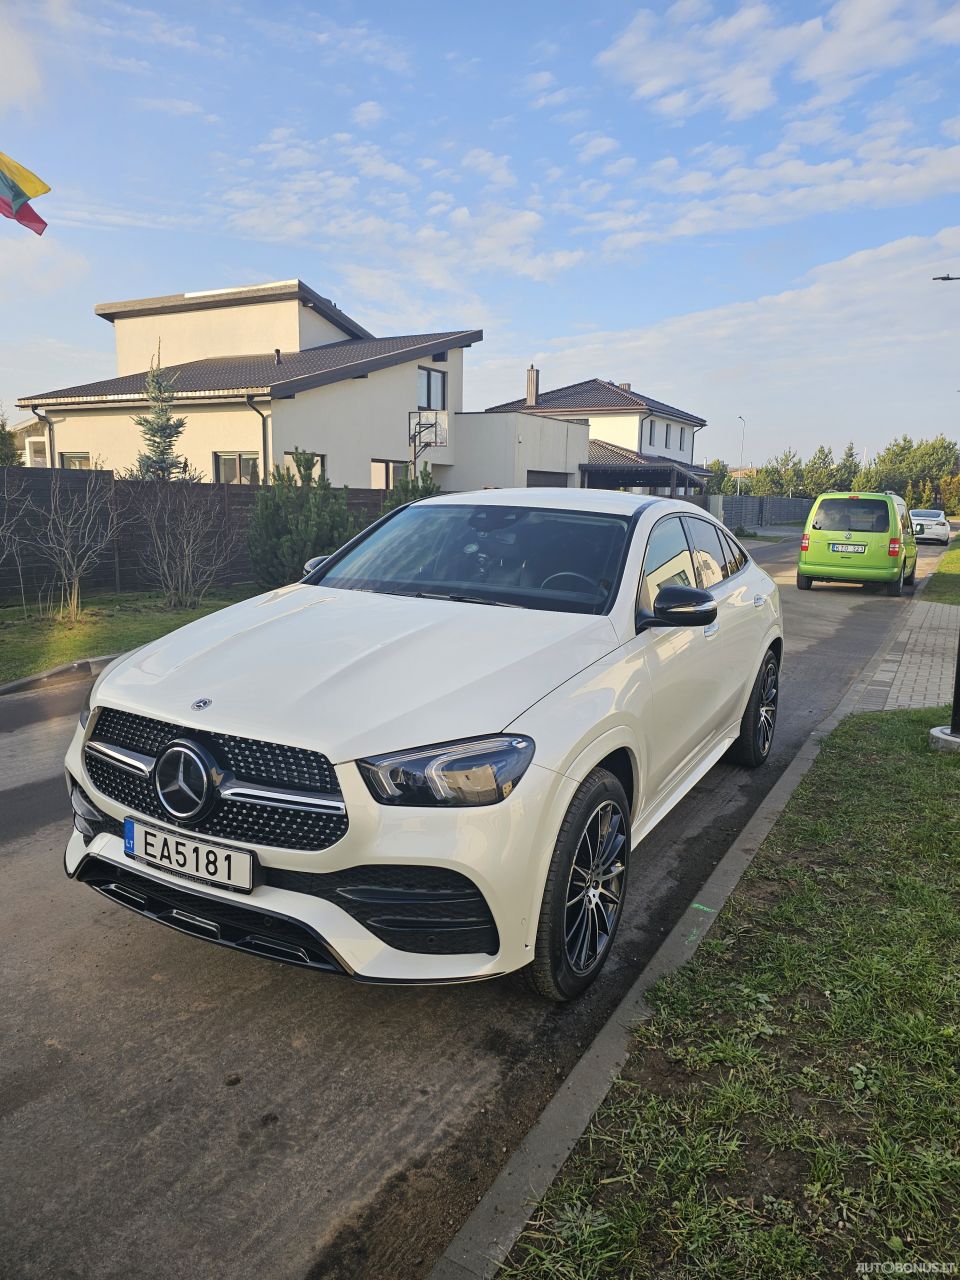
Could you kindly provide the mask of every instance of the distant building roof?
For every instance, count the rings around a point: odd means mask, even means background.
[[[261,285],[167,295],[99,304],[94,309],[96,314],[112,323],[117,319],[256,304],[255,303],[297,300],[332,323],[349,337],[368,338],[374,336],[329,300],[316,292],[298,278]]]
[[[278,365],[275,353],[211,358],[167,366],[164,370],[177,398],[196,398],[253,394],[287,397],[319,386],[364,375],[391,366],[479,342],[483,337],[482,329],[389,337],[352,339],[282,354]],[[146,371],[21,397],[16,403],[23,409],[33,405],[137,400],[145,396]]]
[[[701,426],[706,426],[706,419],[633,391],[628,387],[609,381],[595,378],[538,394],[536,405],[528,405],[523,398],[510,402],[489,407],[488,412],[512,412],[521,411],[529,413],[579,413],[636,411],[646,414],[656,414]]]
[[[619,470],[635,468],[641,470],[662,472],[674,469],[699,480],[711,476],[712,472],[708,469],[686,461],[653,455],[643,455],[626,447],[598,439],[589,439],[588,444],[588,462],[581,465],[581,470]]]

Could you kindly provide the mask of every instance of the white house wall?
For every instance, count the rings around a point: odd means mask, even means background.
[[[370,487],[372,459],[409,460],[408,413],[418,407],[418,366],[447,371],[447,405],[451,418],[462,404],[462,349],[450,350],[446,364],[432,363],[430,357],[377,371],[364,378],[350,379],[300,393],[293,399],[272,401],[273,462],[283,465],[284,454],[298,448],[327,456],[327,475],[334,486]],[[451,463],[456,445],[447,450],[430,450],[426,458]]]
[[[568,487],[579,487],[580,478],[579,465],[587,461],[588,431],[587,425],[520,413],[462,413],[457,416],[450,430],[456,437],[456,464],[448,470],[434,472],[438,481],[446,491],[464,491],[489,487],[513,487],[526,485],[528,471],[564,472],[568,478]]]
[[[92,463],[100,461],[103,466],[121,472],[133,466],[142,447],[141,431],[132,421],[133,414],[143,413],[146,406],[137,408],[90,410],[48,410],[53,423],[56,454],[70,453],[88,453]],[[221,405],[176,405],[174,412],[185,416],[188,423],[176,449],[207,479],[213,479],[213,452],[251,452],[261,456],[261,420],[245,403],[235,401]]]
[[[300,350],[300,302],[296,299],[144,316],[119,317],[114,321],[118,375],[145,371],[156,358],[159,341],[161,362],[165,366],[211,357],[269,353],[278,347],[283,351]],[[313,346],[332,339],[317,338]]]
[[[690,462],[694,460],[693,428],[688,424],[684,424],[684,446],[682,451],[679,444],[681,424],[674,419],[644,416],[638,413],[616,414],[595,414],[590,419],[590,438],[602,440],[640,452],[645,456],[655,456]],[[666,424],[671,424],[671,445],[669,449],[665,445]],[[655,429],[655,443],[649,444],[649,438],[651,420]]]

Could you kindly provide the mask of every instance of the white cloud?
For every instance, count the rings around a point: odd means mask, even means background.
[[[352,110],[351,117],[354,123],[360,127],[365,128],[374,126],[382,120],[385,114],[382,106],[374,100],[369,100],[360,103]]]
[[[572,144],[578,147],[578,157],[581,162],[587,163],[610,153],[618,149],[619,143],[611,137],[597,133],[580,133],[572,139]]]
[[[363,20],[348,26],[331,21],[323,21],[318,14],[311,14],[304,21],[290,22],[247,16],[251,26],[274,41],[327,65],[353,59],[399,75],[408,75],[411,70],[410,58],[406,49],[393,35],[383,32]]]
[[[219,123],[219,117],[208,113],[198,104],[190,100],[170,97],[161,98],[140,98],[136,100],[136,105],[141,109],[177,117],[187,117],[194,116],[201,117],[208,123]]]
[[[793,289],[748,301],[664,319],[644,328],[571,335],[540,346],[533,354],[545,388],[597,376],[629,380],[642,392],[706,416],[710,425],[697,440],[697,457],[735,456],[739,443],[738,413],[747,418],[747,459],[756,464],[789,445],[806,455],[822,441],[841,448],[849,438],[873,451],[906,428],[917,434],[956,433],[956,352],[960,335],[960,312],[948,286],[936,286],[929,279],[960,259],[960,226],[927,238],[911,237],[860,252],[813,270]],[[466,368],[468,402],[487,405],[517,396],[520,362],[515,355],[486,362],[482,347]],[[520,350],[531,351],[535,343],[521,341]]]
[[[516,184],[516,179],[510,168],[510,157],[506,155],[498,156],[486,149],[474,148],[465,153],[461,162],[463,167],[484,176],[492,187],[508,187]]]
[[[762,0],[745,0],[731,13],[713,18],[706,5],[685,0],[663,19],[650,9],[640,10],[625,29],[596,59],[598,66],[667,118],[681,119],[710,108],[735,121],[770,108],[778,98],[776,79],[784,75],[817,88],[811,107],[841,100],[867,77],[907,64],[922,47],[960,40],[960,10],[945,7],[951,0],[835,0],[823,15],[792,22],[780,20],[775,10]]]

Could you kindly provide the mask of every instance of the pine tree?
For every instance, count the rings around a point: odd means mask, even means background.
[[[915,496],[912,481],[908,481],[904,491],[904,501],[908,511],[914,508],[915,504]]]
[[[409,480],[405,471],[389,492],[384,502],[384,512],[401,505],[440,493],[440,487],[433,479],[428,466],[424,463],[421,472],[413,481]]]
[[[138,456],[136,469],[142,479],[168,481],[178,472],[185,476],[188,471],[186,459],[176,453],[176,445],[186,426],[186,417],[173,417],[171,410],[174,401],[172,388],[160,366],[158,349],[156,365],[152,362],[146,377],[146,394],[150,407],[150,413],[133,416],[133,422],[140,428],[145,448]]]
[[[851,489],[856,475],[860,468],[860,461],[855,447],[852,441],[847,444],[841,457],[835,467],[831,482],[832,487],[836,490]]]
[[[929,478],[927,478],[922,489],[920,502],[922,507],[927,510],[934,508],[935,497],[933,487]],[[908,509],[910,504],[908,502]]]
[[[836,466],[831,448],[821,445],[814,452],[803,468],[803,484],[807,496],[814,498],[820,494],[833,488]]]
[[[271,484],[260,489],[248,529],[248,546],[256,579],[265,587],[275,587],[298,581],[303,576],[303,566],[309,558],[336,550],[358,531],[360,526],[348,510],[345,490],[333,488],[326,476],[314,477],[317,455],[296,449],[292,456],[296,473],[274,466]]]
[[[17,448],[13,433],[9,428],[9,424],[4,409],[0,405],[0,466],[22,466],[22,456]]]

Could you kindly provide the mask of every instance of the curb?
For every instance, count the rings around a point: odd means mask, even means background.
[[[0,696],[32,690],[49,686],[62,684],[96,675],[121,654],[111,654],[92,657],[61,665],[44,672],[0,685]]]
[[[699,891],[696,898],[658,948],[622,1000],[430,1272],[427,1280],[493,1280],[529,1220],[532,1207],[542,1198],[603,1101],[630,1053],[633,1025],[652,1016],[644,996],[655,983],[687,962],[695,953],[790,798],[820,752],[820,742],[854,710],[889,647],[885,642],[855,679],[833,711],[816,725]]]

